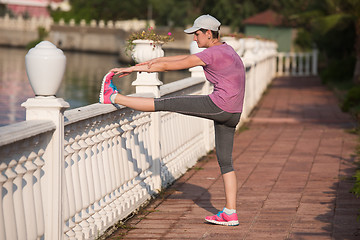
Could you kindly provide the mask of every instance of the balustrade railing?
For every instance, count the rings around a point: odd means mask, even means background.
[[[139,20],[137,19],[117,21],[91,20],[89,24],[84,20],[81,20],[78,25],[73,18],[67,24],[62,18],[57,25],[64,26],[68,26],[72,27],[77,26],[86,27],[99,28],[120,29],[126,31],[138,31],[149,26],[155,27],[155,23],[154,20],[146,21],[148,20]],[[31,18],[27,19],[21,16],[15,18],[11,18],[8,14],[3,17],[0,17],[0,29],[4,29],[24,31],[37,31],[38,27],[42,27],[50,32],[51,26],[55,24],[53,19],[50,17]]]
[[[277,76],[304,76],[317,75],[318,52],[315,48],[312,52],[308,52],[304,53],[302,52],[298,53],[294,52],[286,53],[282,52],[278,53],[277,62],[278,60],[277,67]]]
[[[27,109],[27,121],[0,128],[0,184],[2,189],[0,199],[0,239],[95,239],[109,228],[136,210],[195,164],[198,159],[214,148],[213,125],[211,121],[175,113],[163,112],[148,113],[135,111],[122,106],[94,104],[66,111],[68,104],[61,99],[50,97],[35,97],[23,104]],[[268,43],[257,49],[253,43],[249,43],[242,52],[238,51],[246,65],[246,86],[244,108],[239,126],[245,121],[268,85],[276,73],[276,45]],[[192,76],[163,86],[157,77],[157,73],[138,73],[138,79],[133,83],[136,87],[136,96],[169,96],[183,94],[209,94],[212,86],[206,80],[200,67],[190,69]]]

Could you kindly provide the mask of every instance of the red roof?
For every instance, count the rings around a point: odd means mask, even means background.
[[[279,26],[286,25],[284,24],[283,23],[283,17],[275,12],[271,10],[267,10],[265,11],[248,18],[243,21],[244,24],[255,25],[264,25]]]

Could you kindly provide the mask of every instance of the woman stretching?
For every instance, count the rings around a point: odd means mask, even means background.
[[[233,166],[232,158],[233,142],[235,128],[239,121],[242,110],[243,104],[245,81],[245,75],[244,66],[239,56],[230,46],[225,43],[220,42],[219,37],[220,21],[209,15],[202,15],[195,20],[192,27],[183,32],[194,35],[194,39],[197,43],[199,48],[207,48],[203,51],[192,55],[184,55],[158,58],[126,68],[116,68],[112,69],[103,82],[100,96],[100,103],[111,104],[120,104],[141,111],[153,112],[154,111],[168,111],[210,119],[214,121],[215,131],[215,141],[216,153],[223,179],[225,191],[226,203],[224,209],[215,215],[206,217],[205,220],[211,223],[232,226],[239,225],[236,211],[237,181]],[[120,77],[125,76],[133,72],[162,72],[172,70],[176,70],[187,69],[196,66],[202,66],[204,70],[206,78],[214,85],[214,91],[209,95],[199,95],[153,98],[132,97],[119,94],[112,82],[112,78],[114,74],[120,74]]]

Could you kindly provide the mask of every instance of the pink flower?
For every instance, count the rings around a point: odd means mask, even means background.
[[[168,36],[171,36],[173,34],[170,32],[168,32]]]

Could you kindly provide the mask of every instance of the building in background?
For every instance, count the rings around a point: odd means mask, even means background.
[[[49,17],[50,15],[49,10],[48,12],[48,7],[51,7],[51,9],[55,9],[59,8],[64,11],[69,11],[71,7],[70,8],[69,0],[0,0],[0,4],[5,4],[8,10],[9,10],[16,16],[23,15],[21,16],[36,17]]]
[[[267,10],[246,19],[243,22],[245,26],[245,32],[244,30],[246,36],[258,36],[266,39],[275,40],[278,44],[278,52],[290,52],[295,50],[294,41],[297,33],[296,29],[292,27],[284,21],[282,16],[278,14],[271,10]]]

